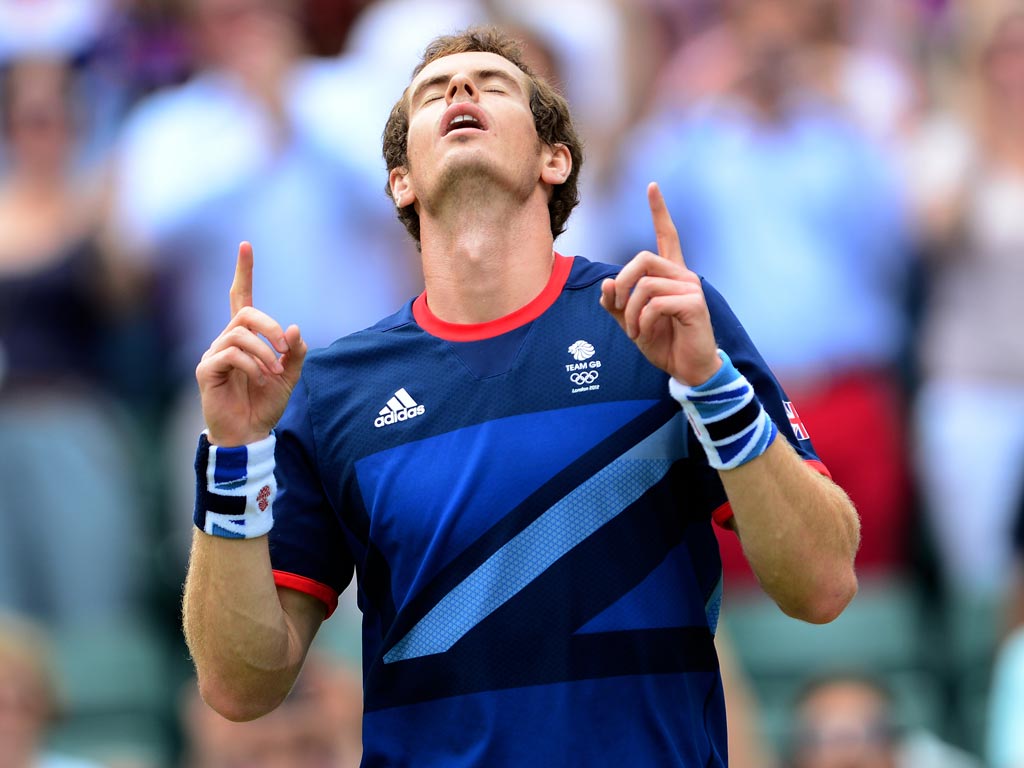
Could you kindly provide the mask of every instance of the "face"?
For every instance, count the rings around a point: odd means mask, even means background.
[[[476,191],[486,195],[496,187],[520,197],[530,197],[542,183],[560,183],[564,178],[552,179],[549,168],[552,158],[559,151],[545,146],[538,138],[530,105],[531,85],[525,74],[509,61],[495,54],[474,52],[449,55],[431,62],[414,79],[407,92],[409,120],[408,143],[409,168],[392,170],[391,181],[395,199],[401,207],[415,202],[428,211],[441,205],[450,195]]]
[[[795,764],[800,768],[895,768],[895,750],[887,719],[887,705],[878,692],[869,686],[855,681],[834,683],[813,692],[800,708],[798,740]]]
[[[341,742],[337,725],[324,710],[320,702],[286,702],[276,710],[252,722],[232,722],[222,718],[204,705],[196,697],[191,706],[188,737],[191,744],[193,762],[206,768],[329,768],[340,763]]]
[[[1016,15],[1009,18],[1000,25],[986,52],[985,61],[986,74],[991,88],[996,91],[1001,100],[1012,100],[1019,103],[1024,99],[1024,15]]]
[[[53,173],[63,168],[68,156],[71,140],[71,121],[65,88],[67,72],[63,63],[46,61],[30,61],[15,65],[9,76],[8,113],[6,127],[9,149],[17,164],[32,170]]]
[[[773,93],[787,90],[794,77],[795,58],[806,35],[808,20],[808,5],[794,0],[738,0],[733,17],[734,28],[750,72],[750,84],[758,90]]]
[[[249,72],[260,72],[261,60],[291,59],[299,53],[298,24],[287,12],[288,3],[281,0],[192,0],[192,16],[194,33],[204,60],[212,66],[219,67],[244,75]]]
[[[292,717],[283,717],[270,715],[251,723],[228,723],[222,726],[223,733],[215,748],[208,748],[204,756],[204,764],[210,768],[330,768],[338,763],[338,748],[330,733],[314,724]]]

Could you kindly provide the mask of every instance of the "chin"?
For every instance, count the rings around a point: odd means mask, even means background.
[[[440,173],[435,189],[440,195],[449,194],[464,189],[478,190],[488,188],[496,184],[502,185],[507,184],[507,179],[502,179],[507,173],[503,174],[493,161],[476,153],[466,153],[462,156],[450,158]]]
[[[526,163],[518,165],[504,161],[478,142],[466,140],[450,146],[440,159],[432,180],[420,188],[426,192],[418,196],[422,204],[429,210],[439,211],[444,208],[451,206],[461,209],[476,207],[502,197],[511,197],[517,199],[527,199],[536,187],[537,179],[529,176]]]

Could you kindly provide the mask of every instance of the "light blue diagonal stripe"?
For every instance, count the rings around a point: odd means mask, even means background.
[[[526,528],[498,550],[441,600],[401,639],[384,656],[385,664],[445,652],[469,631],[535,579],[556,561],[629,506],[666,475],[672,463],[669,458],[660,459],[619,457],[557,502]],[[660,437],[658,432],[647,439]]]

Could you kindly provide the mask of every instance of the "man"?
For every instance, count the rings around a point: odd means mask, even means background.
[[[58,683],[47,637],[42,627],[17,615],[0,613],[0,767],[9,768],[99,768],[99,764],[47,750],[47,734],[59,712]]]
[[[808,681],[796,699],[789,757],[785,764],[791,768],[937,768],[977,768],[980,764],[976,758],[938,739],[925,728],[907,728],[902,724],[894,694],[881,680],[854,672],[838,672]]]
[[[899,735],[893,711],[892,695],[882,685],[871,679],[848,675],[839,675],[810,682],[797,701],[792,739],[790,764],[795,768],[896,768],[899,763],[898,755]]]
[[[364,621],[364,765],[726,765],[724,709],[713,643],[722,580],[711,516],[737,528],[766,590],[792,615],[821,623],[836,617],[855,593],[856,516],[844,493],[802,460],[815,461],[808,443],[792,434],[778,387],[722,299],[686,267],[658,188],[649,191],[659,253],[643,252],[621,271],[553,253],[553,244],[575,202],[580,152],[564,100],[522,66],[515,46],[495,32],[479,30],[434,41],[384,129],[390,193],[421,250],[427,291],[392,317],[309,357],[297,326],[286,328],[252,307],[252,248],[242,243],[231,297],[233,319],[196,368],[208,427],[197,456],[197,527],[185,600],[185,627],[205,700],[231,719],[253,718],[271,709],[286,695],[316,631],[356,569]],[[695,426],[688,431],[680,402]]]

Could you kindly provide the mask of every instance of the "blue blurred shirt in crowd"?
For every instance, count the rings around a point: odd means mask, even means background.
[[[169,281],[177,362],[181,372],[191,374],[202,353],[229,321],[227,291],[231,284],[239,241],[253,242],[255,305],[285,325],[298,322],[309,345],[323,346],[386,315],[411,295],[416,283],[409,277],[414,261],[402,255],[411,249],[384,192],[385,173],[378,143],[363,142],[361,90],[369,84],[333,63],[298,66],[286,93],[287,128],[283,130],[231,77],[215,72],[200,75],[185,85],[148,98],[128,118],[117,161],[116,219],[125,248]]]
[[[681,237],[688,266],[703,275],[725,295],[764,356],[781,375],[813,379],[829,372],[891,364],[905,339],[901,301],[902,281],[906,260],[906,221],[898,177],[887,156],[835,108],[808,98],[789,100],[783,118],[771,123],[756,119],[751,109],[729,99],[704,103],[689,111],[659,115],[645,124],[624,144],[628,157],[615,211],[623,233],[621,256],[626,259],[642,248],[655,249],[644,187],[650,181],[659,181]]]

